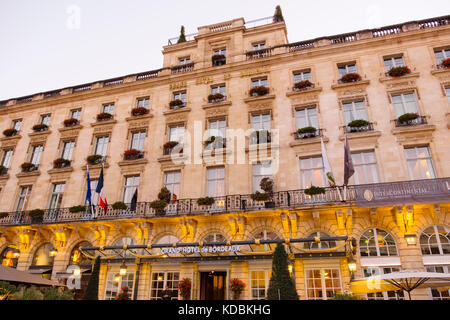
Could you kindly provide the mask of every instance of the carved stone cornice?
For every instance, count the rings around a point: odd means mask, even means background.
[[[365,132],[361,132],[347,133],[347,136],[349,140],[364,139],[374,137],[378,138],[377,137],[381,136],[381,131],[367,131]],[[345,139],[344,135],[340,135],[339,138],[340,141],[343,141]]]
[[[138,166],[140,169],[139,171],[143,171],[145,167],[145,166],[148,162],[148,160],[144,158],[140,159],[132,160],[125,160],[118,162],[119,167],[121,167],[121,169],[127,167],[133,167],[135,170]]]
[[[297,139],[289,144],[290,147],[302,146],[307,145],[316,144],[320,144],[321,142],[321,137],[313,137],[315,138]],[[328,138],[324,136],[323,139],[324,142],[328,142],[329,140]]]
[[[94,130],[94,134],[106,133],[107,134],[111,133],[113,129],[113,126],[111,125],[107,126],[95,126]]]
[[[35,170],[37,171],[27,172],[23,172],[16,174],[16,176],[19,180],[19,184],[25,183],[32,182],[34,183],[40,175],[41,174],[39,170]]]
[[[31,144],[39,143],[43,142],[44,143],[46,142],[47,138],[51,133],[53,131],[48,130],[46,131],[29,133],[30,141]]]
[[[128,122],[141,122],[143,120],[153,118],[153,114],[150,114],[149,112],[149,114],[137,116],[131,116],[126,118],[125,120]],[[148,124],[148,121],[147,122]]]
[[[101,127],[109,125],[112,125],[118,122],[114,119],[111,120],[99,121],[98,121],[90,124],[91,127]]]
[[[172,155],[165,155],[159,158],[158,157],[158,162],[163,163],[175,163],[172,160]],[[179,156],[175,156],[173,157],[177,162],[179,161],[183,161],[187,160],[187,156],[183,155]]]
[[[102,168],[102,163],[93,165],[89,164],[89,170],[90,172],[94,170],[98,170],[99,173],[101,168]],[[104,162],[103,165],[104,168],[109,168],[109,164],[108,162]],[[82,170],[86,171],[87,169],[86,165],[83,165],[82,168]]]
[[[378,140],[381,135],[381,131],[369,131],[367,132],[347,133],[348,140],[352,142],[350,143],[352,151],[358,150],[361,149],[368,149],[366,148],[374,149],[378,147]],[[344,135],[340,135],[338,140],[342,141],[345,139]]]
[[[214,106],[216,107],[206,109],[205,112],[206,118],[211,118],[225,116],[228,114],[228,107],[226,106]]]
[[[67,127],[60,128],[58,129],[62,138],[75,137],[76,137],[80,134],[79,133],[83,127],[84,126],[78,125],[77,126]]]
[[[214,103],[209,103],[207,104],[202,106],[203,109],[207,110],[211,109],[224,107],[227,106],[227,107],[232,105],[232,102],[230,101],[224,101],[220,102]]]
[[[72,167],[65,167],[67,168],[52,169],[48,171],[47,171],[50,176],[50,181],[64,181],[69,179],[71,175],[72,172],[74,171]]]
[[[270,101],[275,99],[275,95],[273,94],[265,94],[267,95],[259,96],[252,96],[245,99],[243,100],[248,104],[258,104],[262,102]]]
[[[129,129],[146,129],[148,128],[150,123],[148,119],[150,118],[132,118],[134,119],[126,118],[129,120],[127,120],[129,124]]]
[[[4,137],[0,138],[1,146],[4,147],[12,147],[16,146],[18,142],[22,137],[21,135],[15,135],[17,136],[8,137]]]
[[[401,127],[397,127],[393,129],[392,130],[392,134],[397,135],[404,135],[413,138],[413,136],[421,136],[427,133],[428,131],[431,135],[433,133],[432,132],[436,130],[436,125],[423,124],[422,125],[418,125]]]
[[[163,112],[164,115],[167,116],[175,114],[186,113],[191,111],[191,108],[187,107],[185,107],[181,108],[172,110],[168,110]]]
[[[343,90],[350,88],[365,86],[367,86],[370,84],[370,80],[360,80],[362,81],[350,82],[349,83],[333,84],[331,87],[332,89]]]
[[[292,99],[295,99],[302,96],[309,95],[316,93],[316,94],[322,91],[322,87],[314,87],[316,88],[304,89],[305,90],[290,91],[286,93],[286,96]]]
[[[184,122],[186,122],[188,118],[188,113],[184,112],[180,113],[178,113],[166,115],[166,123],[169,124]]]
[[[0,175],[0,180],[8,180],[10,176],[9,174],[3,174],[5,175]]]
[[[431,74],[436,76],[440,78],[443,77],[449,77],[450,79],[450,68],[445,68],[441,69],[435,69],[430,72]]]
[[[406,90],[416,90],[417,88],[416,82],[414,78],[411,78],[407,79],[397,79],[397,81],[385,82],[386,87],[386,91],[390,93],[400,92]],[[404,81],[399,81],[402,80]]]
[[[63,173],[72,172],[73,170],[73,169],[70,165],[69,167],[61,168],[54,168],[50,170],[47,171],[49,175],[55,175]]]

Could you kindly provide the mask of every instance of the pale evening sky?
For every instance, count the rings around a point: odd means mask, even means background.
[[[155,1],[145,0],[0,0],[0,100],[116,77],[160,68],[162,64],[162,46],[167,44],[168,38],[179,36],[180,25],[185,25],[187,34],[197,32],[197,27],[243,17],[247,21],[272,15],[277,4],[281,5],[287,26],[289,43],[318,37],[401,23],[406,21],[424,19],[449,14],[448,0],[340,0],[315,0],[311,1],[293,0],[232,0],[218,1],[192,0],[188,1],[174,0]]]

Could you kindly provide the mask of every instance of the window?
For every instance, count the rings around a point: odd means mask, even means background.
[[[3,152],[2,158],[0,164],[6,168],[9,168],[11,160],[13,154],[13,150],[11,149],[4,149]]]
[[[258,115],[252,115],[252,129],[256,131],[265,130],[270,130],[271,128],[271,123],[270,114],[260,114]]]
[[[2,266],[10,267],[15,268],[17,267],[18,259],[18,258],[20,254],[20,250],[13,246],[7,246],[9,247],[5,248],[0,256],[0,261]]]
[[[81,109],[74,109],[76,110],[71,110],[71,118],[76,119],[79,121],[81,120]]]
[[[212,136],[225,138],[226,130],[226,122],[223,118],[223,120],[215,120],[209,121],[209,134],[210,138]]]
[[[140,176],[131,176],[125,178],[125,182],[123,194],[123,202],[127,204],[130,204],[134,195],[136,191],[139,186],[140,178]]]
[[[446,87],[448,88],[445,88],[445,91],[448,98],[449,104],[450,102],[450,87]]]
[[[51,116],[50,114],[45,114],[47,115],[41,115],[41,118],[40,123],[45,125],[49,126],[50,122]]]
[[[221,48],[223,49],[214,50],[214,55],[226,55],[226,50],[225,48]]]
[[[311,82],[312,82],[312,77],[311,72],[310,70],[306,70],[304,71],[294,72],[293,77],[294,75],[294,83],[296,83],[307,80]]]
[[[65,187],[65,183],[56,183],[58,184],[53,184],[53,187],[51,196],[50,200],[49,209],[57,209],[61,207],[62,200]]]
[[[61,157],[62,158],[70,161],[72,158],[73,150],[75,145],[75,141],[68,141],[63,143],[63,147]]]
[[[304,248],[309,250],[314,249],[327,249],[336,247],[337,245],[335,241],[322,241],[318,243],[314,242],[307,242],[304,244]],[[327,233],[323,232],[315,232],[311,234],[306,238],[313,238],[317,237],[321,238],[326,237],[330,237]]]
[[[22,122],[21,118],[20,120],[14,120],[12,124],[12,128],[18,131],[19,132],[21,128]]]
[[[179,58],[179,65],[182,65],[187,64],[191,62],[190,57],[182,57],[184,58]]]
[[[416,102],[415,95],[414,93],[404,93],[406,94],[393,95],[392,98],[392,102],[394,106],[394,110],[397,118],[407,113],[417,113],[418,115],[418,107]]]
[[[109,140],[109,136],[101,136],[103,137],[98,137],[96,138],[96,142],[94,154],[103,156],[104,157],[105,157],[107,153],[107,149]]]
[[[250,281],[251,285],[251,299],[256,300],[263,300],[266,298],[267,292],[271,276],[271,270],[254,270],[256,271],[251,271],[251,277]]]
[[[349,73],[357,73],[357,70],[356,63],[350,63],[346,64],[338,65],[338,68],[339,78],[341,78],[345,75]]]
[[[181,172],[179,171],[174,171],[172,172],[166,172],[164,176],[164,187],[165,187],[171,192],[172,198],[173,200],[177,199],[180,195],[180,188]]]
[[[296,110],[295,115],[296,125],[297,129],[305,128],[306,127],[312,127],[317,128],[319,127],[318,123],[317,108],[315,107],[309,107],[304,109],[298,110]]]
[[[395,240],[391,234],[383,230],[375,228],[373,228],[366,231],[361,235],[360,242],[360,253],[362,257],[375,256],[398,256]]]
[[[339,270],[337,269],[319,268],[321,269],[314,269],[306,270],[306,286],[307,298],[310,300],[327,300],[334,297],[337,294],[342,292],[341,285]]]
[[[104,104],[103,107],[103,113],[107,113],[111,115],[114,115],[114,103],[107,103],[109,104]]]
[[[213,233],[209,234],[203,238],[203,242],[215,242],[213,243],[220,242],[226,242],[227,240],[225,236],[223,234],[219,233]]]
[[[215,66],[220,66],[226,64],[226,50],[225,48],[221,48],[223,49],[214,50],[213,56],[222,56],[223,54],[223,58],[219,58],[219,59],[216,58],[212,60],[212,65]]]
[[[165,288],[167,285],[172,292],[172,299],[178,299],[178,284],[180,277],[179,272],[153,272],[152,275],[151,282],[150,299],[155,300],[160,299],[161,290],[162,292]]]
[[[396,56],[398,57],[394,57],[384,58],[384,64],[387,72],[391,70],[392,68],[397,67],[401,67],[405,65],[404,62],[403,56]]]
[[[355,175],[353,177],[355,185],[378,183],[379,179],[377,163],[374,151],[366,151],[368,152],[352,153],[352,159],[355,171]]]
[[[211,94],[214,94],[212,95],[219,93],[225,96],[226,94],[226,86],[223,84],[219,85],[213,86],[211,88]]]
[[[26,205],[29,199],[29,196],[31,192],[32,187],[30,186],[25,186],[21,187],[18,198],[16,207],[16,211],[21,212],[22,212],[26,209]]]
[[[265,42],[261,42],[259,43],[255,43],[252,45],[252,49],[255,50],[260,50],[266,48],[266,44]]]
[[[423,255],[443,255],[450,254],[450,228],[443,226],[439,226],[435,225],[428,228],[424,230],[420,236],[420,244]]]
[[[273,180],[273,172],[272,165],[271,161],[266,161],[261,163],[253,164],[252,168],[253,174],[253,194],[257,191],[261,192],[265,192],[260,188],[260,183],[263,178],[269,178]]]
[[[321,187],[325,186],[325,177],[323,165],[322,157],[311,157],[313,158],[300,159],[300,169],[301,185],[304,189],[308,188],[312,186]]]
[[[392,291],[372,293],[367,294],[366,296],[368,300],[404,300],[404,292],[401,290],[397,291]],[[364,277],[369,277],[378,275],[387,274],[400,271],[400,269],[395,267],[369,267],[364,269],[363,267]]]
[[[135,150],[143,151],[144,149],[144,144],[146,136],[146,132],[144,131],[140,131],[142,132],[136,132],[132,133],[130,149],[137,149]]]
[[[185,130],[184,125],[180,125],[176,126],[170,127],[169,132],[169,141],[175,141],[181,143],[183,143],[184,139],[184,132]]]
[[[31,163],[35,165],[37,167],[39,164],[41,155],[43,151],[43,145],[37,145],[32,147],[31,159]]]
[[[124,245],[128,245],[127,246],[135,244],[134,239],[130,237],[122,237],[113,242],[113,246],[118,246],[123,247]],[[127,251],[123,251],[119,256],[119,257],[126,258],[130,258],[134,257]],[[118,251],[115,252],[118,253],[122,250],[121,249]],[[133,252],[135,253],[134,249]]]
[[[434,288],[430,288],[431,294],[433,300],[450,300],[450,290],[440,291],[438,289]],[[426,266],[426,271],[429,272],[446,273],[450,273],[450,265],[438,265],[436,266]]]
[[[119,272],[108,272],[107,276],[105,294],[105,300],[115,300],[118,293],[120,293],[121,289],[128,286],[129,290],[130,298],[133,299],[133,295],[134,291],[133,289],[134,285],[134,273],[127,272],[125,276],[120,276]]]
[[[50,252],[55,250],[53,246],[49,243],[45,243],[38,248],[34,254],[33,259],[32,266],[53,266],[54,256],[51,255]]]
[[[219,197],[224,196],[225,192],[224,190],[225,186],[224,173],[224,167],[217,167],[215,168],[208,168],[207,171],[206,192],[206,196],[211,197]]]
[[[252,89],[254,87],[262,86],[263,87],[268,87],[268,81],[266,77],[262,78],[256,79],[252,79],[251,85]]]
[[[265,229],[264,229],[254,235],[252,239],[269,240],[277,240],[281,238],[274,232],[266,229]],[[274,249],[276,245],[272,244],[263,244],[265,245],[259,244],[261,245],[250,245],[253,251],[269,251]]]
[[[139,108],[144,108],[149,109],[149,105],[150,99],[149,97],[144,97],[146,98],[138,98],[136,103],[136,107]]]
[[[441,65],[442,61],[447,59],[450,58],[450,48],[446,48],[448,49],[443,49],[435,50],[435,56],[437,64],[437,65]]]
[[[345,124],[347,125],[351,122],[355,120],[364,120],[368,121],[368,118],[366,110],[365,102],[363,101],[355,101],[351,102],[343,103],[343,108]]]
[[[173,98],[174,102],[176,100],[181,100],[185,105],[186,101],[186,91],[182,91],[184,92],[179,92],[173,93]]]
[[[436,177],[432,160],[429,149],[428,147],[415,147],[411,148],[405,148],[405,152],[409,171],[411,180],[432,179]]]

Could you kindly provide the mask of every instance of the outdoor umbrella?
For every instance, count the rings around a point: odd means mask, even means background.
[[[441,288],[443,287],[448,288],[450,285],[450,274],[417,271],[413,270],[404,270],[406,271],[392,272],[394,273],[383,274],[357,279],[351,282],[351,285],[353,293],[371,293],[387,291],[394,291],[403,290],[407,292],[410,300],[411,300],[411,291],[419,287],[424,288]]]

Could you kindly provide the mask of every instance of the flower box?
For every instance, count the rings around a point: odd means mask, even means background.
[[[408,113],[404,114],[397,119],[400,124],[407,124],[419,118],[419,115],[415,113]]]
[[[149,110],[147,108],[141,107],[136,107],[138,108],[133,108],[131,112],[132,116],[140,116],[145,115],[149,113]]]
[[[448,59],[443,60],[441,64],[444,68],[450,68],[450,58],[446,58]]]
[[[353,128],[357,127],[356,128],[364,127],[369,125],[371,124],[367,121],[362,119],[357,119],[359,120],[354,120],[348,123],[348,126]]]
[[[212,94],[208,96],[208,99],[209,103],[213,103],[223,101],[225,97],[224,95],[220,93],[215,93],[217,94]]]
[[[174,100],[169,103],[170,107],[170,108],[174,109],[179,108],[184,106],[185,104],[182,100],[178,99],[177,99],[175,100]]]
[[[21,167],[23,172],[30,172],[36,170],[37,168],[34,164],[27,162],[26,162],[21,165]]]
[[[402,66],[398,67],[394,67],[392,68],[388,71],[388,75],[391,77],[400,77],[404,75],[412,73],[411,72],[411,70],[406,66]]]
[[[361,80],[361,76],[357,73],[348,73],[341,77],[340,82],[345,83],[356,82]]]
[[[54,168],[64,168],[70,166],[71,162],[71,161],[61,158],[54,160],[53,165],[54,163]]]
[[[107,121],[112,119],[113,117],[114,116],[109,113],[106,113],[105,112],[97,114],[96,119],[97,117],[97,121]]]
[[[313,127],[305,127],[297,130],[297,133],[299,136],[307,134],[306,135],[310,136],[315,136],[317,131],[317,128]]]
[[[312,186],[309,188],[304,190],[304,192],[305,194],[310,196],[322,194],[325,194],[325,188],[313,186]]]
[[[77,126],[79,124],[79,120],[74,118],[72,118],[64,120],[64,126],[66,127],[70,127]]]
[[[262,86],[258,86],[250,89],[250,96],[263,96],[269,93],[269,88]]]
[[[304,90],[313,87],[313,83],[312,83],[308,80],[303,80],[305,81],[301,81],[294,84],[294,90],[298,91],[299,90]]]
[[[92,165],[98,164],[102,162],[104,158],[104,157],[100,155],[91,155],[87,157],[87,162]]]
[[[38,125],[34,125],[32,129],[34,130],[32,131],[39,132],[46,131],[48,130],[48,126],[44,124],[36,124]]]
[[[129,149],[131,150],[127,150],[124,152],[124,156],[125,160],[135,160],[143,157],[143,153],[141,151],[134,149]]]
[[[11,137],[17,135],[18,131],[15,129],[7,129],[3,131],[3,134],[7,137]]]

